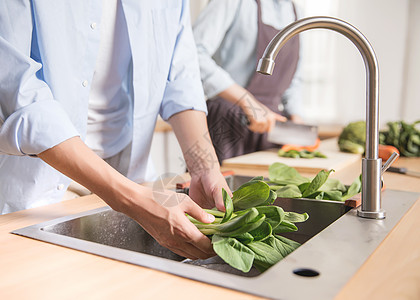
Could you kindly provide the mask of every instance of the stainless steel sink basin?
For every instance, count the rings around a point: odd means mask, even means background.
[[[385,220],[370,220],[357,217],[355,211],[339,202],[298,199],[277,199],[275,204],[281,206],[286,211],[307,212],[311,217],[304,223],[298,224],[299,230],[286,236],[303,244],[302,246],[277,264],[262,274],[253,269],[250,273],[245,274],[230,267],[217,257],[206,260],[192,261],[175,254],[160,245],[133,220],[106,207],[46,222],[17,230],[13,233],[115,259],[175,274],[181,276],[271,298],[292,299],[305,299],[309,297],[317,299],[331,299],[379,244],[419,196],[419,194],[406,192],[386,191],[383,196],[383,205],[389,214]],[[227,179],[233,190],[251,177],[234,176]]]

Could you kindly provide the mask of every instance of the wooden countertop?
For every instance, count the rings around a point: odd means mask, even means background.
[[[63,299],[80,297],[92,299],[198,299],[261,299],[257,297],[195,281],[169,274],[42,242],[10,234],[9,231],[60,217],[104,206],[104,202],[95,196],[91,195],[55,204],[0,216],[0,299]],[[420,299],[420,214],[420,200],[415,204],[337,296],[337,299]],[[384,178],[386,186],[391,189],[420,192],[420,179],[399,174],[387,173]],[[345,183],[351,183],[360,172],[360,163],[354,165],[334,175]],[[407,167],[420,172],[420,158],[414,159],[399,159],[395,165]],[[238,174],[265,175],[259,171],[242,169],[235,172]]]

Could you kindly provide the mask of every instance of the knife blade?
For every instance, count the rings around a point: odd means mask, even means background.
[[[318,137],[318,127],[313,125],[298,124],[290,121],[282,122],[276,121],[275,125],[272,130],[268,132],[267,140],[272,143],[281,145],[290,144],[304,146],[314,145]]]
[[[276,121],[275,125],[272,130],[268,132],[267,139],[269,142],[280,145],[291,144],[293,145],[306,146],[314,145],[316,143],[318,136],[318,127],[314,125],[310,125],[300,124],[289,121],[284,122]],[[241,115],[240,121],[243,126],[247,126],[250,124],[249,120],[246,115]]]
[[[409,176],[420,177],[420,172],[413,171],[403,167],[390,167],[386,170],[388,171],[401,174],[407,175]]]

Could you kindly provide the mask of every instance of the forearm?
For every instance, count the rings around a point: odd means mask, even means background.
[[[246,89],[235,83],[236,84],[231,85],[226,89],[219,93],[218,96],[226,100],[227,101],[236,105],[241,105],[241,103],[245,96],[250,93],[246,90]]]
[[[172,127],[181,147],[189,172],[193,175],[200,174],[209,170],[219,170],[220,168],[211,140],[208,130],[206,116],[203,112],[190,110],[184,111],[174,115],[168,120]]]
[[[79,137],[74,137],[63,142],[54,147],[47,150],[37,156],[65,175],[71,178],[75,181],[81,184],[100,197],[109,205],[114,209],[118,211],[126,212],[132,201],[134,191],[138,190],[138,185],[126,178],[110,166],[83,143]]]

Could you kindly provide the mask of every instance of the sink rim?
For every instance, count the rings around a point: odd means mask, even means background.
[[[374,220],[364,219],[356,216],[356,210],[351,210],[339,218],[333,223],[274,266],[265,272],[255,277],[243,277],[218,271],[181,263],[167,259],[75,238],[46,231],[42,228],[73,219],[109,210],[108,206],[103,207],[76,214],[63,217],[15,230],[12,233],[86,252],[162,271],[183,277],[270,298],[282,298],[305,299],[310,296],[324,299],[333,298],[343,286],[376,248],[418,198],[420,194],[409,192],[386,190],[383,194],[383,206],[388,212],[387,218],[383,220]],[[293,270],[303,267],[310,268],[321,271],[321,275],[313,278],[301,277],[293,274]],[[359,245],[358,251],[359,255],[354,255],[352,247],[348,247],[348,240],[353,240],[353,244]],[[336,263],[346,266],[337,275]],[[306,289],[300,289],[297,296],[296,291],[301,285],[306,285]],[[337,231],[346,234],[343,236],[336,235]],[[125,256],[124,261],[119,257],[122,252]],[[318,200],[306,199],[310,201],[320,201]],[[399,201],[392,200],[399,197]],[[273,278],[277,281],[273,285]]]

